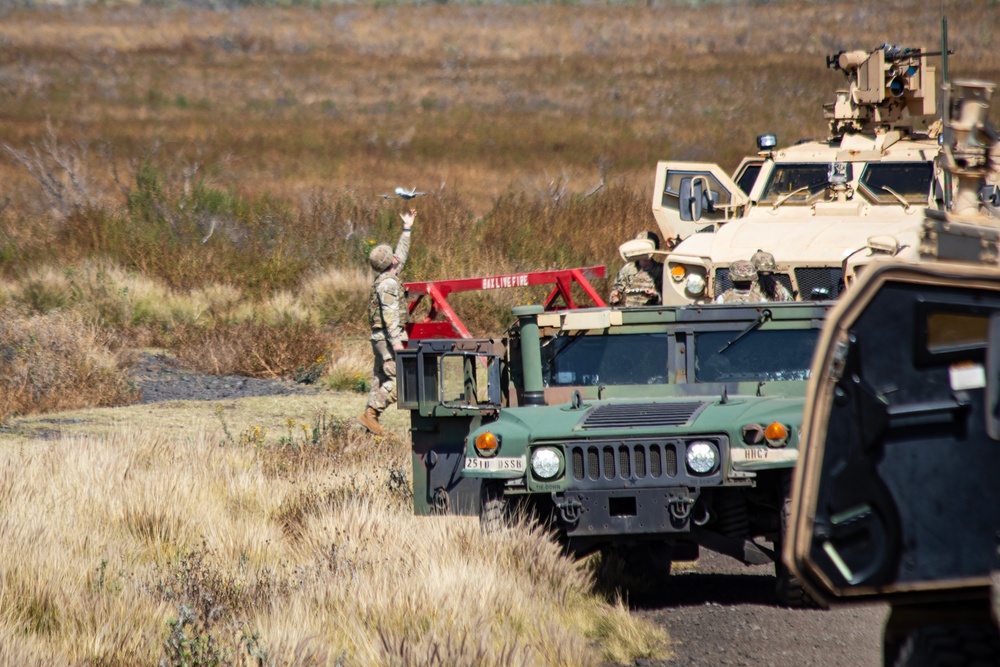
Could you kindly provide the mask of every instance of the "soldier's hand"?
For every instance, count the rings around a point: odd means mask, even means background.
[[[399,214],[404,223],[403,227],[404,231],[410,231],[414,223],[416,213],[416,209],[410,209],[409,211]]]
[[[609,297],[609,304],[617,304],[620,299],[620,292],[616,289],[610,292]]]

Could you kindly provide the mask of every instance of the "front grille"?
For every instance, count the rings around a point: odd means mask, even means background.
[[[813,298],[813,289],[827,290],[828,298],[833,299],[838,297],[844,288],[842,271],[840,267],[804,267],[795,269],[795,274],[799,292],[799,298],[803,300],[809,300]]]
[[[570,458],[572,462],[572,473],[576,481],[593,480],[629,480],[658,479],[664,477],[672,478],[677,476],[677,450],[675,444],[643,443],[630,443],[581,444],[570,446]]]
[[[608,428],[633,428],[682,426],[688,423],[699,409],[706,405],[701,402],[677,402],[607,405],[597,407],[588,413],[580,426],[585,429]]]
[[[718,296],[733,286],[732,282],[729,278],[729,268],[718,268],[715,273],[714,296]],[[773,277],[791,293],[793,292],[792,284],[790,276],[784,273],[774,273]]]

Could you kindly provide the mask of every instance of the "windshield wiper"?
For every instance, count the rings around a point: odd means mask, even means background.
[[[888,192],[896,198],[904,207],[905,211],[909,211],[912,205],[900,194],[891,188],[885,185],[880,188]]]
[[[761,312],[758,318],[739,334],[719,350],[717,354],[721,354],[752,331],[772,319],[772,312],[766,309]]]

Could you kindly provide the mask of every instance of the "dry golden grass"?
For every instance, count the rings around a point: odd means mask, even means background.
[[[13,415],[90,406],[110,406],[127,404],[139,398],[139,388],[130,381],[125,367],[125,361],[109,344],[108,336],[99,329],[87,324],[79,315],[59,312],[26,317],[12,309],[0,310],[0,423]]]
[[[522,527],[502,537],[484,538],[471,519],[414,517],[410,507],[407,446],[394,438],[377,442],[333,420],[318,437],[253,438],[234,445],[195,431],[178,438],[135,426],[119,427],[106,434],[0,446],[0,528],[7,556],[0,558],[0,627],[5,661],[20,664],[179,664],[185,651],[188,664],[256,664],[259,655],[265,664],[454,665],[581,665],[667,655],[667,641],[660,631],[591,595],[585,572],[562,556],[545,536]]]

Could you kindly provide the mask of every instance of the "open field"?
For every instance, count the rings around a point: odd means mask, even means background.
[[[871,48],[883,42],[938,48],[942,6],[950,21],[951,76],[1000,80],[1000,13],[991,1],[965,3],[901,3],[888,7],[852,2],[805,2],[554,6],[403,4],[238,9],[229,11],[107,3],[87,8],[6,9],[0,28],[0,304],[30,315],[70,309],[111,334],[111,348],[163,347],[211,372],[290,377],[301,367],[343,356],[335,341],[365,337],[366,254],[375,243],[396,240],[403,200],[382,198],[399,185],[424,190],[406,279],[419,280],[604,264],[615,275],[618,243],[653,224],[649,211],[654,162],[663,158],[714,161],[732,169],[763,131],[775,131],[783,142],[826,134],[821,109],[843,77],[825,68],[825,55],[847,48]],[[475,335],[502,330],[512,305],[539,299],[544,293],[525,289],[455,295],[456,306]],[[347,371],[334,384],[345,387],[356,372]]]

